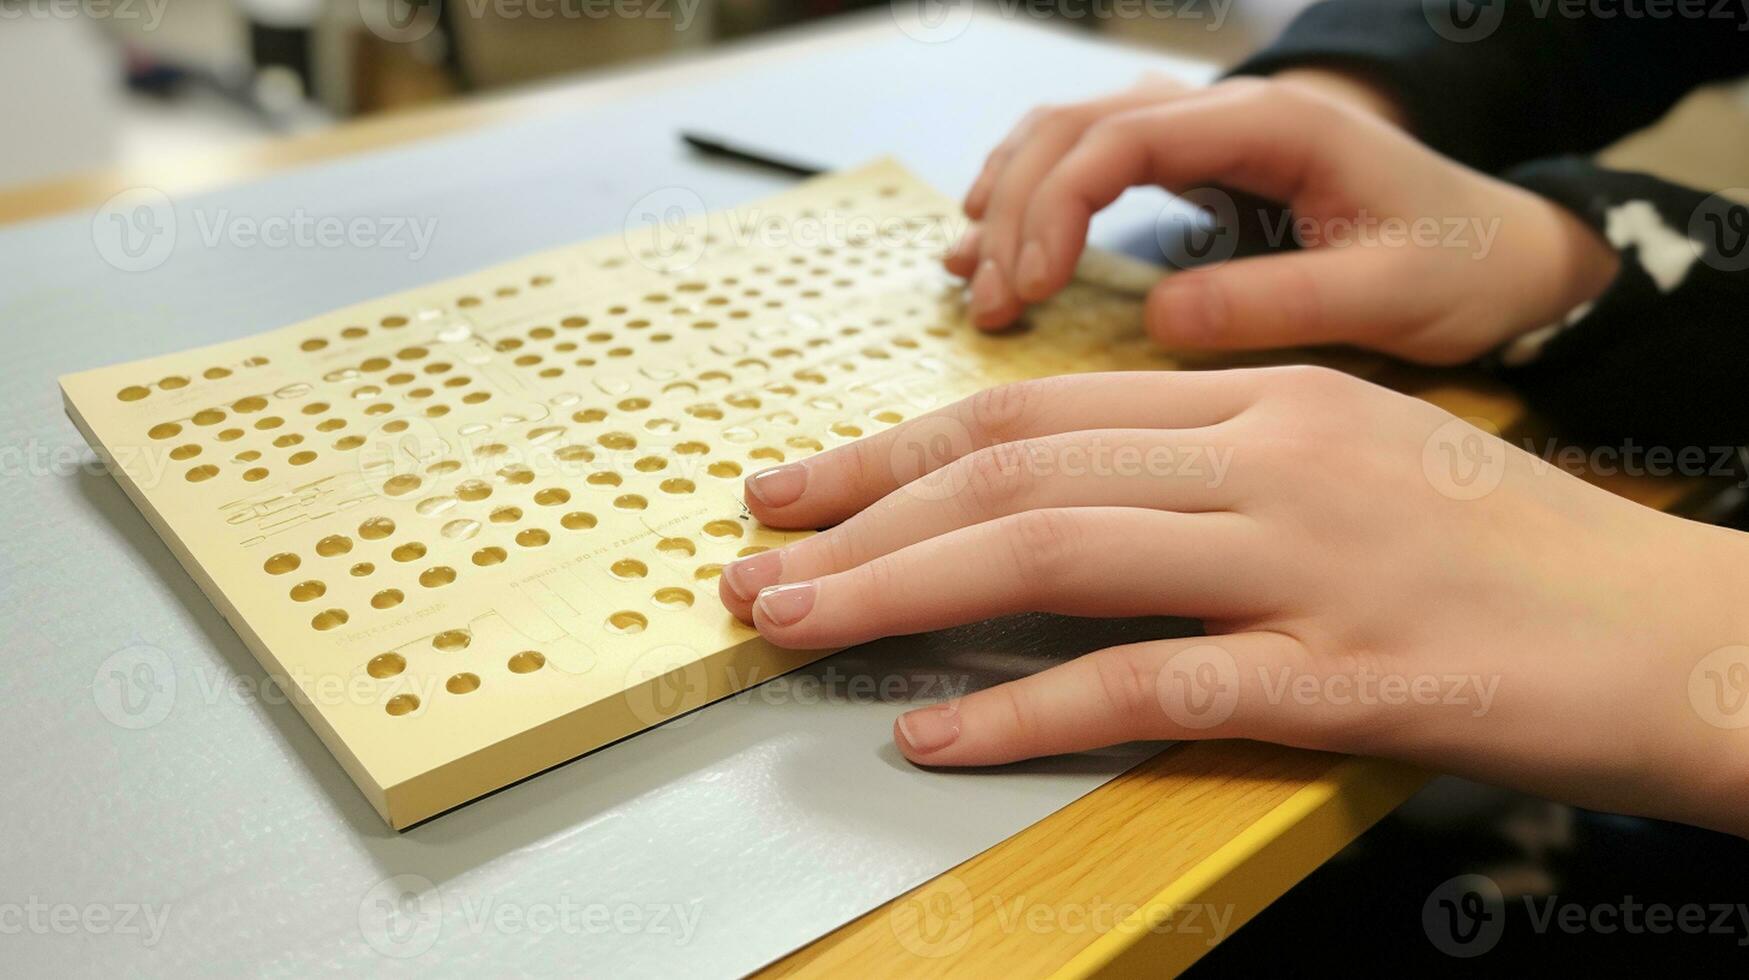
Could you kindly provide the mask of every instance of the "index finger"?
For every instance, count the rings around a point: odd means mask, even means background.
[[[859,441],[795,462],[762,471],[747,478],[745,501],[756,518],[772,527],[819,528],[836,524],[899,488],[980,449],[1026,439],[1090,429],[1128,428],[1191,429],[1219,424],[1239,414],[1257,399],[1261,386],[1261,370],[1211,372],[1130,372],[1075,375],[1021,382],[993,388]]]

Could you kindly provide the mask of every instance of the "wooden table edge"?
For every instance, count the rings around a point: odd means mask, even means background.
[[[1241,926],[1419,790],[1432,775],[1419,768],[1383,759],[1349,757],[1340,761],[1161,890],[1111,930],[1101,935],[1052,975],[1063,980],[1088,977],[1154,977],[1182,972],[1214,947],[1196,935],[1170,929],[1177,911],[1190,906],[1231,910],[1231,926]]]

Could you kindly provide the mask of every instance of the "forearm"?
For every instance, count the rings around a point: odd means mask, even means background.
[[[1749,45],[1742,44],[1741,10],[1723,11],[1739,17],[1603,17],[1590,12],[1574,17],[1562,6],[1504,2],[1446,7],[1409,0],[1330,0],[1307,9],[1277,41],[1240,65],[1235,74],[1274,74],[1314,68],[1351,75],[1386,93],[1416,137],[1446,155],[1487,172],[1546,155],[1591,152],[1652,121],[1694,86],[1749,72]],[[1466,11],[1475,15],[1474,22],[1461,20]]]

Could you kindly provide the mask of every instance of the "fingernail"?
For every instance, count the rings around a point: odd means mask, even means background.
[[[803,493],[807,480],[807,469],[799,463],[790,463],[753,474],[746,482],[747,491],[764,505],[775,508],[787,506],[797,500]]]
[[[817,590],[814,582],[802,582],[767,587],[759,592],[755,605],[767,620],[778,626],[790,626],[807,616],[814,604]]]
[[[900,734],[912,752],[918,754],[928,754],[946,747],[954,742],[960,734],[959,713],[953,704],[943,704],[906,713],[900,716],[897,723]]]
[[[732,592],[744,601],[753,601],[763,589],[776,584],[781,576],[782,562],[781,551],[774,550],[761,553],[735,561],[725,566],[722,573]]]
[[[1005,301],[1005,292],[1001,271],[993,259],[985,259],[979,267],[972,282],[970,308],[973,315],[980,318],[999,311]]]
[[[1046,286],[1046,258],[1042,248],[1037,242],[1029,242],[1023,248],[1017,266],[1017,284],[1023,294],[1035,296],[1042,294]]]

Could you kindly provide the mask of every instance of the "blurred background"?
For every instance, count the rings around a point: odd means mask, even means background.
[[[885,4],[883,0],[648,0],[646,16],[614,16],[614,0],[0,0],[0,124],[8,134],[25,134],[0,155],[0,187],[103,169],[153,163],[233,144],[319,128],[355,117],[403,110],[570,74],[620,67]],[[1052,3],[1053,15],[1078,29],[1115,35],[1227,64],[1272,36],[1307,0],[1237,0],[1217,31],[1205,19],[1073,17],[1077,4]]]

